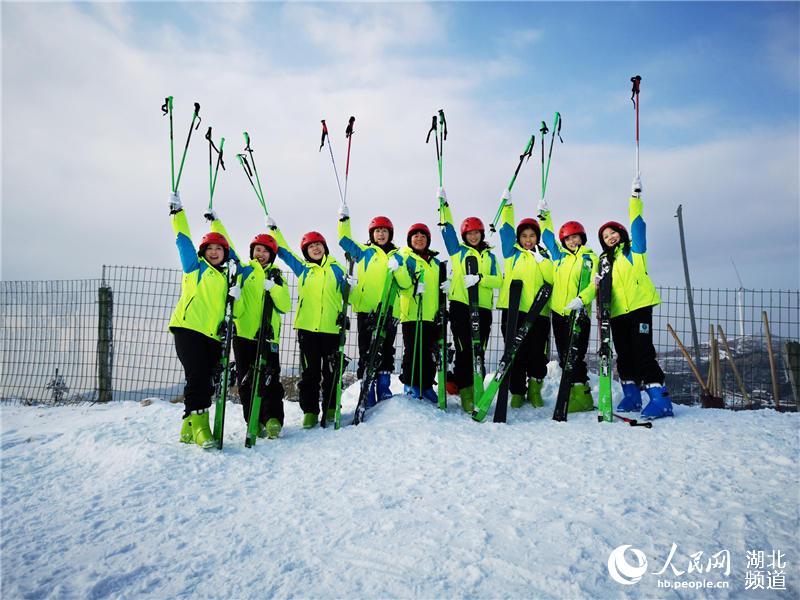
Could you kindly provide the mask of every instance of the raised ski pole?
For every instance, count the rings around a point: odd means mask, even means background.
[[[191,137],[193,132],[199,128],[201,120],[202,120],[199,115],[200,105],[196,101],[194,104],[194,111],[188,134],[183,153],[177,177],[174,183],[174,191],[178,190],[181,177]],[[197,123],[195,126],[195,120]]]
[[[540,128],[540,139],[542,140],[541,147],[541,192],[540,198],[544,201],[545,191],[545,146],[544,141],[546,135],[549,131],[545,121],[541,121]]]
[[[321,142],[319,150],[320,152],[327,141],[329,150],[334,172],[340,197],[340,201],[344,204],[345,200],[338,175],[338,171],[336,167],[328,130],[326,124],[325,119],[321,119],[322,129]]]
[[[164,116],[169,116],[169,131],[171,171],[171,189],[174,193],[176,191],[175,182],[174,163],[173,120],[172,110],[173,112],[173,96],[169,96],[165,98],[165,103],[162,105],[161,109]]]
[[[349,170],[350,156],[352,137],[354,130],[354,125],[355,117],[351,116],[348,123],[345,134],[348,141],[347,150],[345,180],[344,194],[343,196],[345,204],[346,202],[348,184]]]
[[[210,190],[208,210],[211,211],[213,208],[213,198],[220,165],[224,171],[225,169],[223,158],[223,150],[225,138],[221,137],[218,149],[213,142],[212,135],[212,128],[209,126],[205,138],[209,143],[209,182]],[[213,165],[213,153],[216,152],[217,160],[215,169]]]
[[[523,152],[519,157],[519,161],[514,173],[507,187],[507,191],[511,192],[522,165],[525,161],[531,158],[533,148],[535,141],[535,136],[533,133],[529,139]],[[501,201],[493,221],[490,225],[490,231],[493,235],[496,231],[496,225],[499,221],[502,213],[502,211],[506,204],[505,196]]]
[[[543,170],[542,189],[542,199],[544,199],[546,192],[547,182],[549,177],[549,173],[555,137],[557,134],[561,144],[563,141],[560,134],[562,121],[560,113],[556,112],[554,116],[554,121],[548,153],[546,169]],[[542,144],[544,144],[544,138],[542,138]]]
[[[639,147],[639,99],[641,76],[637,75],[631,78],[632,86],[631,99],[634,105],[635,110],[636,124],[635,131],[636,147],[635,164],[637,177],[640,172]]]

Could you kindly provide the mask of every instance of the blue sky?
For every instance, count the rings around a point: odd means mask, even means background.
[[[400,231],[416,220],[435,222],[435,168],[432,149],[423,142],[433,112],[445,107],[450,127],[444,181],[457,219],[474,213],[489,222],[527,136],[558,109],[564,118],[563,143],[555,149],[548,191],[555,221],[582,220],[594,242],[597,225],[609,219],[626,220],[626,198],[633,172],[633,115],[629,77],[642,74],[641,146],[652,277],[660,284],[683,283],[674,211],[683,203],[694,286],[735,287],[734,258],[747,287],[796,288],[800,285],[800,126],[800,6],[796,3],[475,3],[226,4],[210,3],[2,4],[3,134],[2,278],[17,279],[97,276],[101,264],[177,265],[164,205],[169,180],[165,122],[158,108],[167,94],[176,96],[176,129],[185,129],[193,101],[201,102],[204,123],[228,139],[229,170],[221,175],[215,203],[240,246],[253,236],[260,210],[231,154],[240,150],[241,130],[250,131],[271,210],[290,240],[313,228],[334,239],[337,196],[329,161],[317,153],[320,118],[327,118],[343,165],[343,130],[350,113],[357,116],[349,197],[356,231],[378,212],[391,216]],[[207,199],[207,150],[199,135],[190,150],[182,192],[196,237],[206,227],[199,215]],[[514,196],[520,212],[534,213],[539,184],[538,163],[531,162],[519,177]],[[63,257],[48,253],[46,241],[72,247]],[[132,221],[149,233],[144,245]]]

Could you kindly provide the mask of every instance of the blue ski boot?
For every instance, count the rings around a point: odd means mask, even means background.
[[[418,386],[414,386],[404,385],[404,394],[410,396],[414,398],[420,398],[422,394]]]
[[[422,391],[422,398],[426,400],[435,404],[438,404],[438,394],[431,386]]]
[[[667,389],[661,385],[654,384],[647,387],[646,391],[649,397],[650,401],[641,413],[642,418],[653,419],[670,416],[674,416],[672,405]]]
[[[366,407],[370,408],[374,407],[377,403],[376,388],[376,383],[374,379],[370,385],[366,400]]]
[[[391,377],[391,373],[383,371],[378,373],[377,380],[377,401],[380,402],[392,397],[392,392],[390,388]]]
[[[642,407],[641,396],[641,391],[639,387],[636,383],[629,381],[623,381],[622,385],[624,396],[617,406],[617,412],[636,412],[640,411]]]

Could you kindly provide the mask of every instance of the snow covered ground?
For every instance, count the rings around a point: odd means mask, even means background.
[[[769,411],[733,412],[675,406],[676,418],[656,421],[651,431],[618,423],[598,424],[594,413],[571,415],[567,424],[551,421],[557,369],[553,363],[545,388],[546,408],[510,410],[508,424],[475,423],[452,402],[446,414],[425,402],[399,396],[377,406],[361,426],[302,431],[300,406],[289,402],[282,438],[245,449],[241,407],[229,404],[223,453],[177,443],[182,406],[159,401],[145,407],[135,403],[55,408],[2,407],[2,598],[650,598],[797,598],[800,590],[798,438],[800,415]],[[753,591],[753,584],[781,588],[781,577],[768,564],[782,552],[784,590]],[[625,585],[610,576],[609,554],[623,544],[633,547],[615,554]],[[343,422],[349,423],[356,390],[345,394]],[[748,551],[763,552],[764,564],[748,560]],[[727,589],[688,587],[723,584]]]

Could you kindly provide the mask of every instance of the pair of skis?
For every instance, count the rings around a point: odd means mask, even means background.
[[[398,318],[393,313],[393,307],[397,296],[398,288],[392,271],[387,270],[381,300],[375,312],[376,320],[368,352],[367,362],[364,372],[357,405],[355,410],[352,424],[357,425],[363,421],[367,407],[367,401],[370,390],[374,383],[381,361],[388,331],[397,325]]]
[[[222,451],[223,443],[225,409],[229,384],[230,368],[230,354],[234,328],[233,319],[233,309],[234,299],[230,294],[230,289],[236,285],[238,275],[237,270],[237,263],[231,258],[228,262],[228,294],[226,298],[224,325],[224,331],[222,343],[222,353],[219,363],[219,375],[216,379],[216,396],[214,422],[212,435],[216,443],[216,448]]]
[[[344,349],[349,329],[349,321],[348,314],[350,290],[350,285],[347,277],[345,277],[342,292],[342,308],[337,318],[337,323],[340,332],[339,336],[338,349],[331,362],[335,363],[334,382],[331,393],[324,399],[320,421],[320,427],[327,427],[328,413],[332,403],[335,408],[334,429],[339,429],[341,425],[341,398],[343,374],[349,362]],[[348,268],[348,274],[352,276],[355,264],[354,258],[347,254]]]
[[[251,406],[245,441],[245,447],[249,448],[255,445],[260,426],[260,410],[263,399],[261,391],[269,386],[271,382],[272,373],[267,362],[267,357],[272,347],[273,331],[271,325],[271,321],[274,308],[274,304],[269,291],[265,291],[261,320],[258,338],[256,358],[253,367],[253,382]]]
[[[522,281],[514,280],[511,284],[505,349],[494,375],[486,389],[476,401],[472,416],[473,420],[480,421],[484,420],[495,396],[505,382],[517,353],[527,337],[537,318],[548,302],[552,291],[552,285],[546,282],[542,284],[535,297],[530,309],[519,327],[517,325],[522,288]],[[504,422],[507,408],[507,388],[505,394],[498,397],[498,402],[495,412],[495,422]]]

